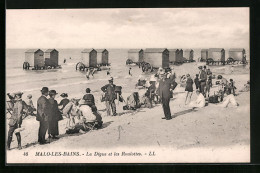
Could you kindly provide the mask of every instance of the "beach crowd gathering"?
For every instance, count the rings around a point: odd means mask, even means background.
[[[173,67],[169,68],[159,68],[156,73],[150,75],[150,79],[146,80],[138,79],[136,87],[140,87],[145,88],[145,94],[141,96],[138,92],[134,92],[125,100],[122,95],[122,87],[114,84],[114,79],[110,73],[110,68],[107,72],[107,76],[109,76],[108,83],[99,89],[103,92],[101,100],[106,106],[106,112],[107,116],[120,116],[117,111],[115,100],[125,103],[122,110],[136,110],[145,107],[151,109],[157,104],[161,104],[164,115],[161,119],[170,120],[175,116],[171,114],[170,101],[172,100],[174,91],[177,85],[185,88],[186,96],[183,105],[192,109],[201,109],[211,103],[215,106],[226,107],[236,107],[240,105],[236,100],[237,93],[234,79],[227,79],[221,75],[215,76],[207,66],[199,66],[195,79],[189,74],[182,75],[179,82]],[[86,88],[86,93],[82,94],[82,98],[70,98],[68,93],[61,93],[62,100],[58,103],[55,98],[58,94],[56,90],[52,90],[47,87],[42,87],[40,96],[35,107],[33,103],[31,94],[27,95],[26,99],[22,99],[23,92],[7,93],[9,100],[7,100],[7,111],[12,115],[9,119],[9,126],[7,142],[7,149],[10,150],[10,146],[13,139],[13,134],[15,134],[18,142],[18,149],[22,149],[21,142],[21,136],[20,132],[24,130],[22,123],[23,119],[29,116],[36,116],[36,120],[39,121],[38,138],[39,144],[43,145],[47,143],[46,136],[46,132],[49,138],[59,140],[59,129],[58,122],[66,118],[66,134],[79,133],[85,133],[89,131],[102,128],[102,117],[95,103],[95,97],[91,92],[91,88]],[[219,79],[216,83],[218,87],[217,91],[212,95],[210,91],[213,85],[212,79]],[[250,81],[248,81],[240,92],[246,92],[250,91]],[[196,94],[196,100],[191,102],[194,90]],[[132,76],[131,68],[129,68],[129,76]],[[87,76],[89,80],[89,73]]]

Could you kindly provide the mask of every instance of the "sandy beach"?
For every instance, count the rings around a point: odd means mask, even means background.
[[[21,153],[28,152],[33,153],[39,151],[59,151],[59,149],[73,151],[76,149],[83,152],[87,151],[91,152],[98,151],[108,152],[108,150],[121,152],[124,151],[146,151],[151,150],[157,153],[156,159],[151,158],[150,162],[174,162],[178,163],[187,162],[250,162],[250,92],[242,93],[238,92],[249,79],[249,73],[227,73],[222,75],[228,79],[234,79],[237,89],[238,96],[236,96],[237,102],[241,105],[237,108],[222,108],[213,104],[210,104],[204,108],[194,110],[184,105],[185,98],[186,94],[183,87],[178,86],[174,91],[174,95],[170,103],[171,113],[174,118],[170,122],[160,118],[164,117],[161,105],[159,104],[150,109],[146,108],[142,108],[135,111],[124,111],[122,108],[124,104],[116,101],[118,116],[114,117],[106,116],[105,105],[99,101],[99,93],[94,93],[96,99],[98,109],[102,116],[104,124],[102,129],[96,130],[83,134],[75,134],[71,135],[65,134],[65,119],[59,122],[60,140],[50,140],[50,143],[45,145],[38,145],[37,140],[39,122],[35,121],[35,117],[27,117],[23,122],[22,126],[26,129],[21,132],[23,150],[14,149],[17,145],[15,136],[11,146],[12,150],[7,151],[7,161],[11,163],[23,162],[27,163],[34,162],[38,163],[43,162],[52,163],[54,158],[50,159],[43,157],[36,160],[34,157],[25,160]],[[62,158],[60,162],[80,163],[103,162],[107,163],[114,162],[122,163],[143,162],[135,157],[133,160],[123,157],[105,160],[101,157],[95,157],[89,160]],[[194,68],[185,72],[195,75],[198,63],[188,64]],[[165,156],[165,152],[175,154],[170,157]],[[217,90],[217,86],[213,86],[211,94]],[[186,73],[177,70],[181,67],[176,67],[178,74]],[[214,74],[218,74],[217,70],[222,71],[221,67],[216,69]],[[193,93],[192,100],[196,100],[196,94]],[[124,98],[131,93],[123,93]],[[139,94],[145,91],[140,89]]]

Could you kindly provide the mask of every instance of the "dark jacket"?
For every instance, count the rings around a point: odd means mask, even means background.
[[[89,105],[95,105],[95,100],[93,95],[89,93],[88,93],[84,95],[83,98],[84,99],[86,104]]]
[[[70,100],[66,98],[65,98],[63,99],[62,99],[58,105],[59,106],[61,106],[62,105],[61,111],[62,110],[63,110],[66,105],[70,102]]]
[[[10,118],[9,125],[12,126],[16,125],[17,122],[18,127],[20,127],[22,123],[22,116],[25,109],[27,109],[27,107],[25,103],[26,102],[23,102],[22,100],[18,100],[14,103],[13,112]]]
[[[207,78],[207,74],[203,69],[200,74],[199,78],[201,82],[206,82]]]
[[[59,116],[60,118],[61,113],[58,108],[58,104],[56,100],[52,98],[47,99],[49,100],[50,106],[49,111],[50,109],[50,113],[48,117],[48,121],[59,121]]]
[[[173,89],[173,81],[170,79],[166,78],[164,81],[162,80],[159,81],[159,85],[158,92],[160,93],[158,93],[161,98],[166,98],[170,99],[172,94],[170,90],[171,89]]]
[[[115,91],[115,87],[117,86],[113,84],[111,85],[112,84],[108,84],[104,86],[100,89],[104,92],[105,92],[105,101],[114,101],[117,97]]]
[[[194,80],[195,85],[198,86],[199,86],[199,78],[196,77]]]
[[[40,96],[38,100],[37,101],[37,111],[36,120],[39,121],[48,121],[48,117],[50,114],[50,104],[48,100],[45,96]]]

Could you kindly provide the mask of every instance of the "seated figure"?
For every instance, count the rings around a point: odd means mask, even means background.
[[[197,89],[196,93],[198,97],[197,98],[195,101],[190,102],[189,107],[198,108],[200,108],[205,107],[206,103],[205,99],[202,93],[198,90]]]

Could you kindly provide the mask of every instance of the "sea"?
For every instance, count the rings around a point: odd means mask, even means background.
[[[114,84],[122,86],[123,95],[127,96],[128,95],[135,91],[139,91],[141,90],[134,88],[139,78],[149,79],[151,74],[149,73],[143,73],[139,67],[134,65],[126,65],[127,55],[128,49],[108,49],[109,53],[109,63],[111,63],[110,70],[110,76],[107,76],[107,70],[98,71],[88,79],[86,77],[86,72],[76,70],[76,65],[80,60],[82,49],[57,49],[59,52],[59,63],[62,68],[60,69],[36,70],[23,70],[23,64],[25,57],[25,51],[28,49],[6,49],[6,93],[10,93],[20,91],[24,93],[23,98],[26,98],[26,95],[31,94],[33,95],[33,101],[36,102],[37,98],[41,95],[40,91],[42,87],[47,87],[50,89],[56,90],[59,94],[58,95],[57,100],[61,100],[60,93],[68,93],[69,97],[81,98],[85,93],[86,88],[90,88],[92,92],[95,96],[98,103],[102,94],[101,87],[107,83],[111,75],[114,79]],[[205,65],[205,63],[197,62],[187,63],[173,67],[178,77],[188,73],[194,76],[198,71],[198,65]],[[230,72],[231,65],[227,65],[225,66],[210,66],[211,70],[217,74],[225,74]],[[250,63],[247,65],[238,65],[234,67],[234,73],[248,74],[249,76]],[[200,49],[194,49],[194,60],[197,60],[200,56]],[[130,66],[132,68],[131,72],[132,76],[128,75]],[[246,50],[247,54],[247,57],[250,57],[249,50]],[[66,59],[66,63],[62,63],[64,59]],[[228,54],[226,51],[226,57]]]

